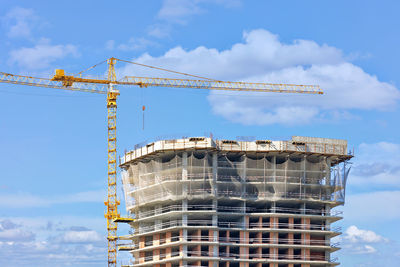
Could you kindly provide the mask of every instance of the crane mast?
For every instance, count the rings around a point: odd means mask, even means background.
[[[57,69],[55,74],[52,79],[40,78],[28,76],[17,75],[0,72],[0,82],[7,83],[59,89],[104,94],[107,94],[107,139],[108,143],[107,154],[107,173],[108,181],[107,200],[104,202],[106,206],[105,218],[107,219],[108,261],[108,267],[114,267],[117,265],[117,222],[129,222],[134,219],[128,218],[121,218],[118,209],[120,202],[117,198],[117,105],[117,99],[119,95],[119,91],[116,87],[117,85],[147,87],[151,86],[216,90],[255,92],[294,93],[311,94],[324,94],[318,85],[304,85],[260,83],[219,81],[160,68],[156,67],[114,58],[109,58],[107,61],[108,66],[107,79],[95,79],[78,77],[65,75],[64,70]],[[116,61],[120,61],[179,74],[200,78],[202,80],[141,77],[136,77],[128,76],[117,82],[115,70]]]
[[[116,79],[115,68],[115,59],[111,57],[108,61],[108,80],[112,82],[108,84],[107,101],[107,119],[108,141],[107,173],[108,181],[107,200],[105,203],[107,210],[105,216],[107,220],[107,228],[108,236],[107,234],[108,246],[108,266],[112,267],[116,266],[117,252],[117,224],[114,220],[119,217],[118,206],[120,203],[117,197],[117,144],[116,146],[117,138],[116,131],[117,99],[119,92],[115,87],[114,89]]]

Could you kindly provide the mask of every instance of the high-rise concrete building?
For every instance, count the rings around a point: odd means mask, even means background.
[[[346,162],[353,157],[347,150],[346,140],[303,137],[294,137],[289,141],[275,141],[263,140],[251,141],[217,140],[196,137],[182,139],[158,141],[126,153],[120,160],[123,171],[123,184],[127,210],[136,219],[132,224],[132,234],[126,238],[132,240],[132,245],[120,248],[131,251],[133,258],[129,266],[143,266],[170,267],[179,266],[304,267],[334,266],[339,264],[337,260],[331,257],[331,253],[339,249],[338,245],[331,242],[331,238],[340,234],[340,229],[331,225],[341,219],[340,212],[331,210],[344,202],[345,187],[348,171]]]

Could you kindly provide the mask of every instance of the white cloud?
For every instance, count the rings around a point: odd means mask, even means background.
[[[28,69],[32,70],[43,69],[48,68],[52,63],[69,55],[77,57],[79,55],[77,46],[71,44],[63,45],[52,45],[48,39],[43,39],[33,47],[26,47],[15,49],[10,51],[10,56],[9,63],[16,64],[23,69]]]
[[[388,239],[370,230],[359,229],[357,226],[353,225],[348,227],[342,236],[335,238],[342,242],[343,249],[343,253],[348,254],[374,254],[378,252],[376,248],[371,245],[372,244],[379,246],[381,244],[386,244],[390,241]]]
[[[20,7],[16,7],[7,12],[3,19],[3,20],[8,29],[7,35],[12,38],[19,37],[27,38],[31,37],[32,28],[37,24],[39,19],[35,14],[33,9],[24,8]]]
[[[307,84],[319,84],[324,91],[324,95],[278,94],[266,93],[229,93],[211,92],[209,98],[214,113],[232,121],[244,124],[257,124],[261,125],[277,123],[286,124],[303,124],[318,120],[327,120],[342,117],[352,117],[350,112],[355,109],[364,110],[387,110],[395,106],[400,98],[400,93],[395,86],[378,80],[378,78],[365,72],[359,67],[347,61],[339,49],[326,45],[321,45],[309,40],[296,40],[290,44],[282,43],[277,36],[265,30],[259,29],[244,34],[244,42],[235,44],[229,49],[220,51],[216,49],[200,46],[192,50],[186,50],[181,47],[174,47],[161,56],[155,57],[145,54],[134,60],[143,63],[172,69],[183,72],[196,74],[220,80],[247,81],[276,83]],[[145,75],[142,71],[130,66],[120,71],[126,75]]]
[[[12,220],[6,219],[2,221],[0,221],[0,231],[8,230],[10,229],[14,229],[18,227],[18,225],[11,221]]]
[[[62,241],[68,243],[85,243],[96,242],[102,240],[101,236],[95,231],[91,230],[87,230],[83,231],[69,231],[63,234]]]
[[[372,243],[387,242],[388,240],[372,231],[368,230],[359,229],[357,226],[353,225],[346,229],[345,234],[343,238],[348,240],[349,242],[354,243]]]
[[[0,231],[0,241],[7,241],[16,242],[14,241],[22,242],[31,241],[35,239],[35,235],[32,232],[24,230],[25,229],[10,229],[6,230]]]
[[[106,239],[97,232],[83,226],[67,227],[66,224],[56,222],[59,220],[71,222],[75,224],[82,222],[86,225],[93,225],[93,218],[74,218],[72,221],[64,217],[54,218],[50,219],[51,224],[58,227],[47,227],[48,219],[30,218],[10,218],[0,221],[0,266],[83,266],[92,265],[96,266],[101,265],[103,257],[106,253]],[[8,229],[4,231],[4,227]]]
[[[21,226],[15,223],[8,219],[0,221],[0,241],[3,242],[24,242],[33,241],[35,238],[35,234],[30,231],[26,229],[22,229]]]
[[[393,188],[400,188],[400,144],[387,142],[379,142],[370,144],[364,143],[360,144],[355,154],[354,165],[350,181],[353,186],[364,187],[385,188],[393,190]]]
[[[357,254],[373,254],[377,252],[377,250],[373,247],[369,245],[363,245],[361,246],[357,246],[353,248],[352,249],[352,253]]]

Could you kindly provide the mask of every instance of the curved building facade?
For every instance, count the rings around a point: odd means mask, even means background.
[[[120,160],[123,171],[123,184],[127,210],[135,220],[132,224],[132,234],[125,239],[132,240],[132,244],[120,248],[131,251],[133,258],[129,266],[141,266],[172,267],[177,266],[304,267],[334,266],[340,264],[330,254],[339,249],[338,244],[331,243],[331,238],[340,234],[340,229],[331,224],[341,219],[340,213],[331,209],[344,203],[345,187],[348,171],[346,163],[352,156],[347,150],[347,142],[343,140],[302,137],[294,137],[289,141],[276,141],[262,140],[247,142],[194,137],[182,139],[159,141],[126,153]]]

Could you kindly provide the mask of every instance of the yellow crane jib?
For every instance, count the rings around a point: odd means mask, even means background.
[[[125,76],[120,83],[124,84],[135,84],[141,87],[155,86],[160,87],[189,88],[198,89],[217,90],[240,91],[263,92],[292,93],[319,94],[323,94],[323,92],[318,85],[305,85],[285,84],[263,83],[237,82],[224,81],[206,80],[182,79],[161,78],[143,77]]]

